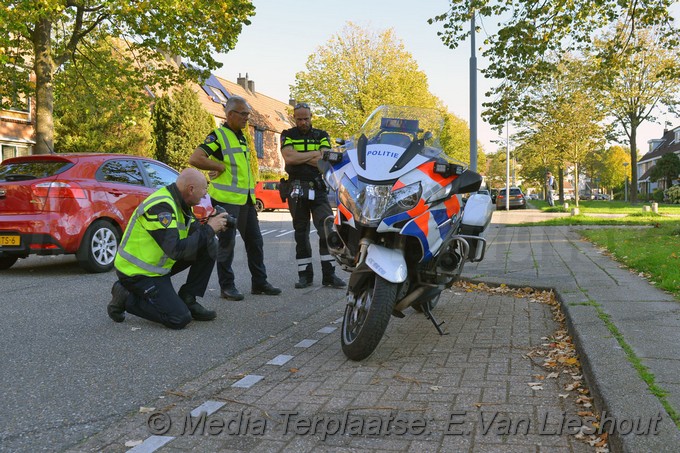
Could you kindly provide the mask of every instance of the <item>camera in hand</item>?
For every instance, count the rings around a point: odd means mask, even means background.
[[[236,226],[237,219],[229,214],[227,212],[226,219],[226,227],[229,228],[235,228]],[[226,211],[222,206],[218,205],[214,207],[215,211],[213,215],[214,216],[216,216],[226,212]]]

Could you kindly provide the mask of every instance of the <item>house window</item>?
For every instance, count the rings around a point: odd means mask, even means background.
[[[13,157],[29,155],[29,148],[25,146],[8,145],[2,144],[2,160],[8,159]]]
[[[14,66],[11,68],[17,71],[12,78],[12,86],[9,90],[9,96],[4,97],[2,100],[4,105],[8,108],[10,112],[30,113],[31,99],[23,92],[25,82],[30,82],[30,74],[25,71],[21,68]],[[24,81],[20,80],[23,76]]]
[[[674,141],[676,142],[680,142],[680,130],[676,130],[678,131],[675,131],[675,137]]]
[[[258,158],[264,158],[264,131],[257,129],[255,129],[255,131],[254,142]]]
[[[219,99],[220,103],[224,104],[227,102],[227,98],[223,92],[219,89],[215,87],[211,86],[207,86],[213,96]]]

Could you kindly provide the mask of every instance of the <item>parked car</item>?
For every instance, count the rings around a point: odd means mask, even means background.
[[[595,200],[609,200],[610,198],[611,197],[607,194],[596,194],[594,197]]]
[[[509,206],[511,208],[526,208],[526,199],[520,188],[516,187],[510,187]],[[506,192],[506,189],[500,189],[496,198],[496,208],[501,209],[505,208],[506,204],[506,200],[505,196]]]
[[[24,258],[31,254],[44,255],[75,254],[81,266],[89,272],[105,272],[112,269],[120,238],[134,209],[151,193],[158,188],[175,182],[179,172],[155,160],[121,154],[92,153],[88,154],[61,154],[35,155],[11,158],[0,163],[0,262],[0,270],[8,269],[20,258]]]
[[[256,202],[256,209],[258,212],[267,211],[271,211],[275,209],[289,209],[288,201],[282,202],[279,190],[280,181],[261,181],[256,184],[255,190]]]

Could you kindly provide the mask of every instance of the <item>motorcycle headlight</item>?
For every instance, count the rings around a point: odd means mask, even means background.
[[[364,189],[359,196],[357,202],[361,209],[361,218],[366,223],[371,224],[382,219],[390,203],[390,186],[372,185],[366,185]]]
[[[422,194],[422,187],[420,182],[409,185],[393,191],[391,185],[382,185],[360,184],[360,187],[356,187],[349,178],[345,177],[339,187],[338,192],[340,202],[352,212],[358,222],[365,225],[377,227],[383,218],[414,208],[420,201]]]
[[[409,210],[415,207],[421,199],[422,193],[422,185],[418,182],[392,192],[393,203],[395,203],[400,210]]]

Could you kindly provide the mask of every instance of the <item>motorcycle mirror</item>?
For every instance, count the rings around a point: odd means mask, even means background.
[[[345,145],[346,141],[343,139],[337,139],[336,138],[335,143],[342,146],[343,145]]]
[[[424,135],[423,137],[423,141],[426,141],[432,138],[433,136],[432,132],[431,131],[427,131]]]

